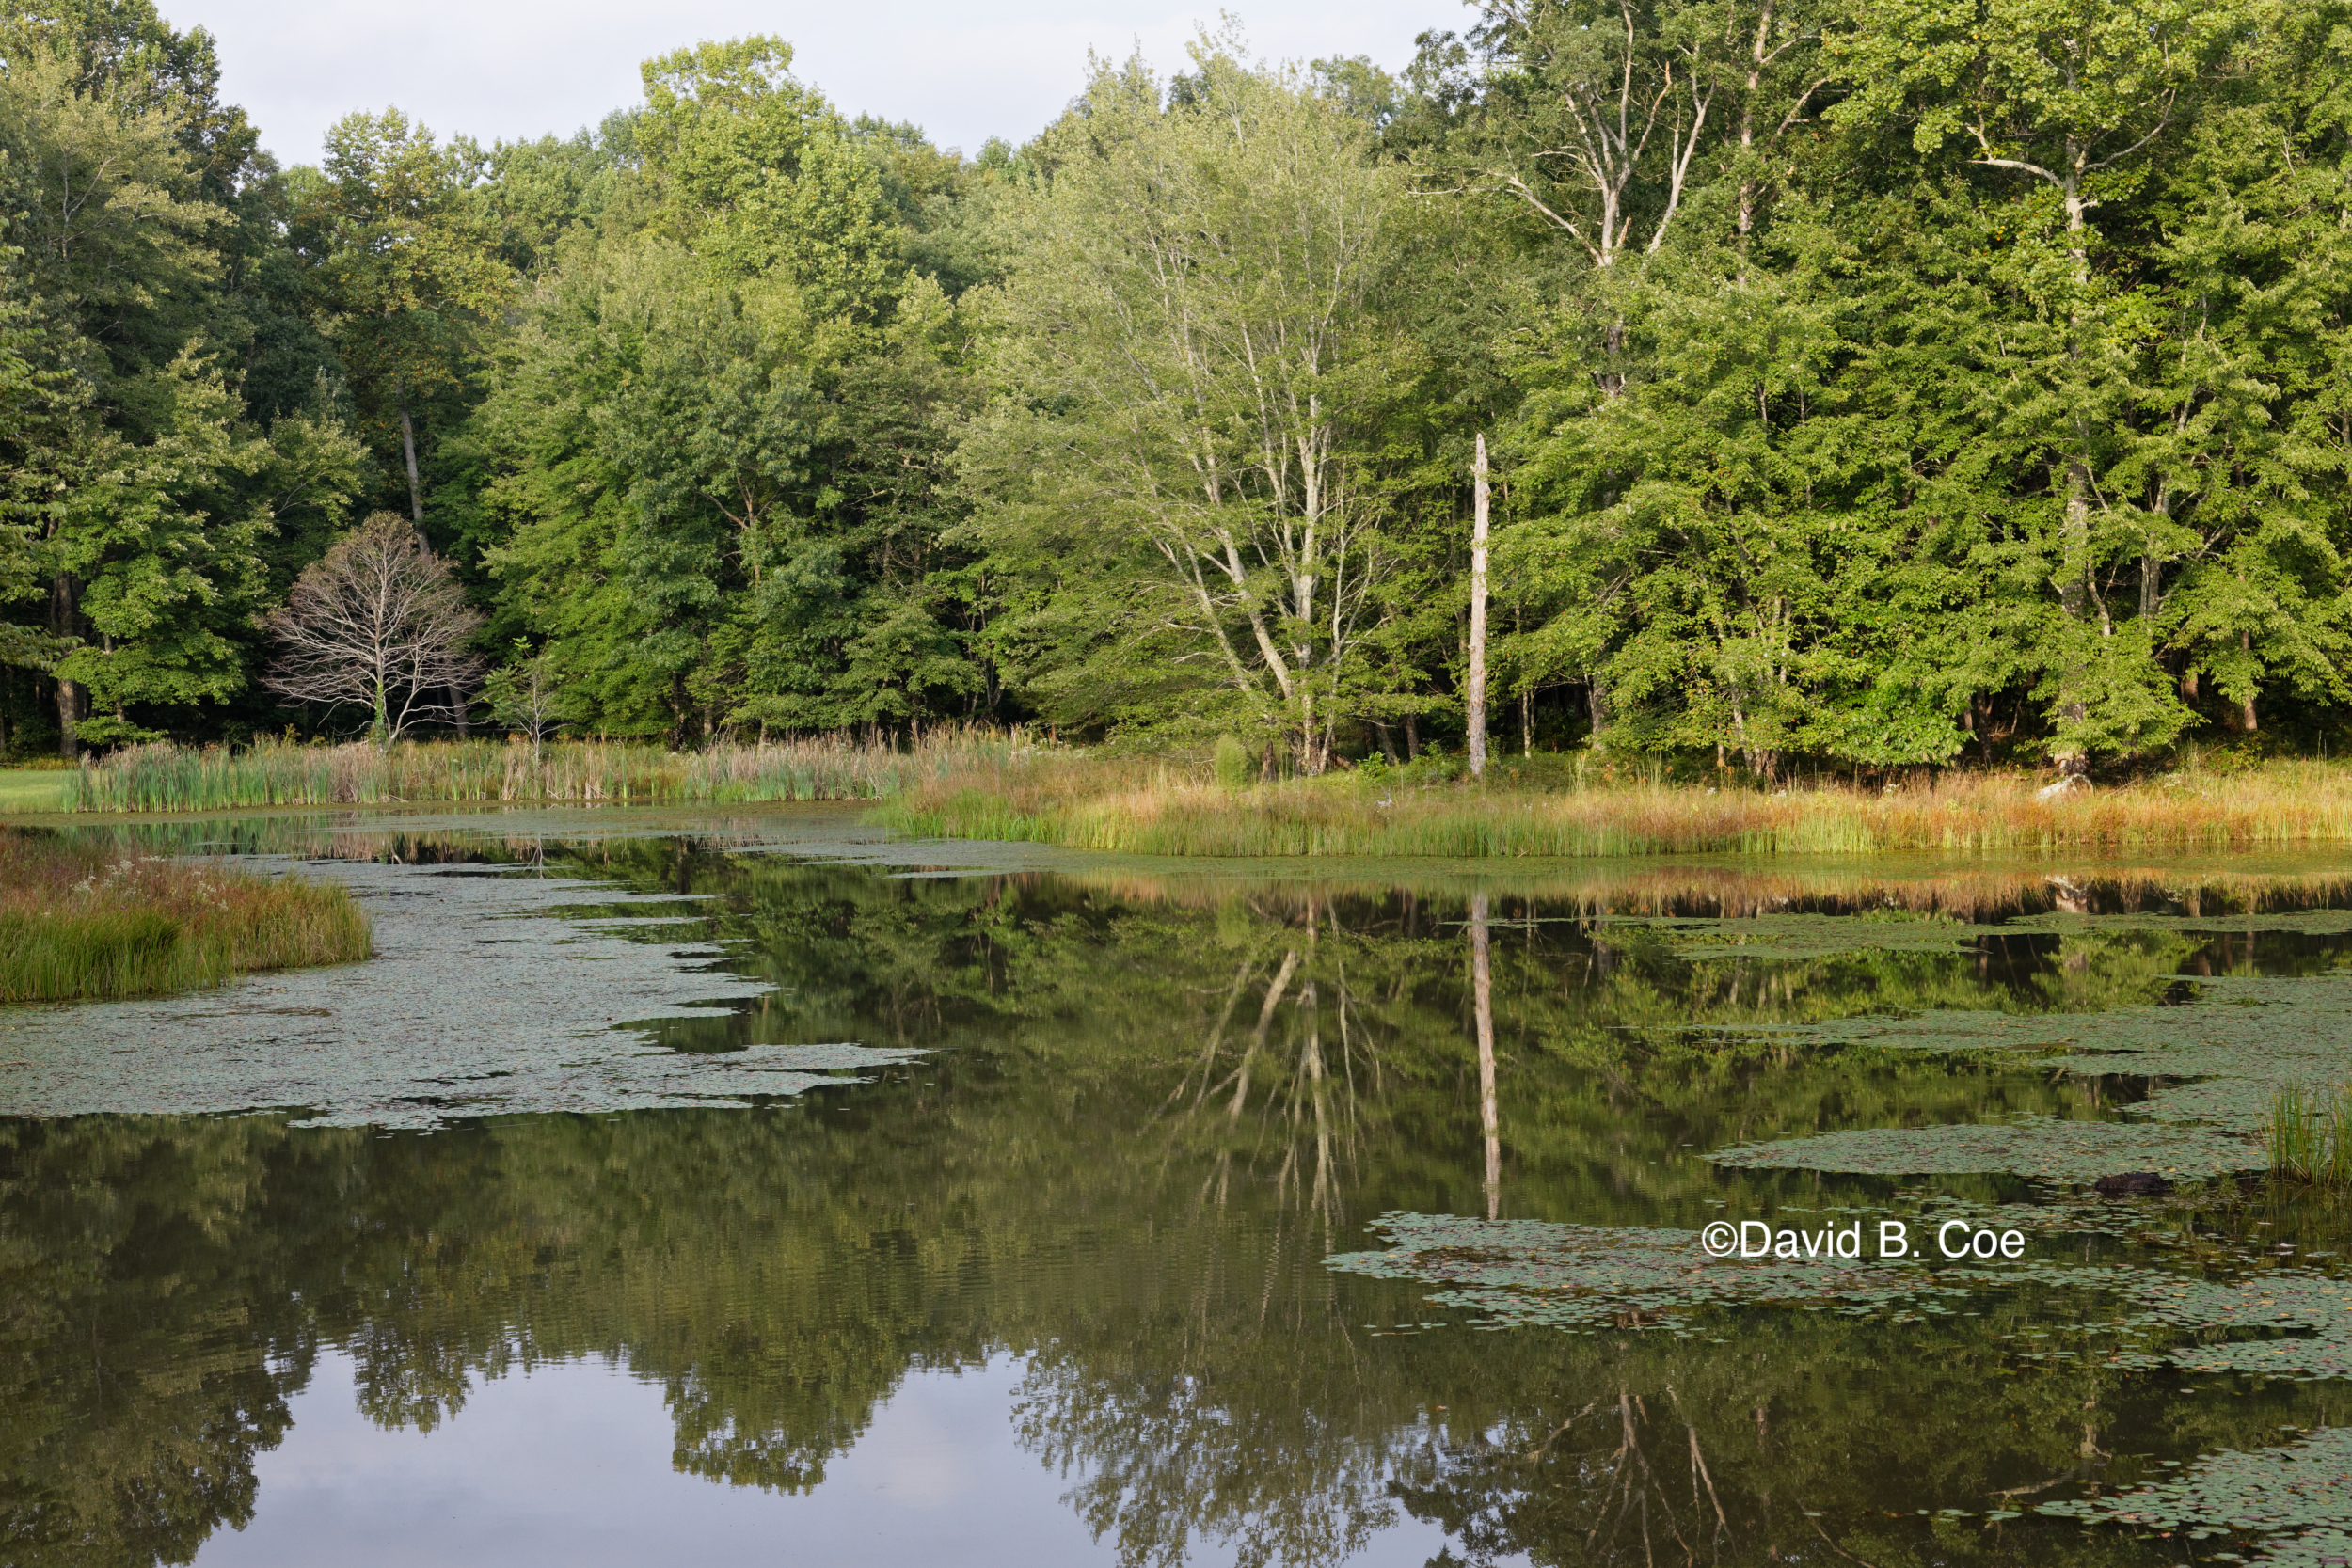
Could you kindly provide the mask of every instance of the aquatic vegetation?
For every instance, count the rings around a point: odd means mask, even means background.
[[[1726,1167],[1818,1170],[1869,1175],[2008,1173],[2054,1183],[2088,1183],[2121,1170],[2153,1169],[2173,1180],[2233,1172],[2258,1164],[2260,1151],[2245,1139],[2188,1125],[2026,1117],[2005,1123],[1975,1123],[1910,1128],[1843,1129],[1800,1138],[1767,1141],[1715,1150],[1708,1159]]]
[[[180,812],[262,806],[416,801],[548,801],[655,804],[882,799],[951,767],[967,766],[976,752],[1010,753],[1011,743],[985,732],[941,728],[906,751],[836,736],[721,746],[679,753],[649,745],[588,741],[533,747],[505,740],[405,742],[382,751],[366,744],[318,747],[263,739],[246,749],[187,749],[163,742],[124,748],[100,764],[66,774],[61,807],[71,812]]]
[[[2193,1542],[2226,1534],[2250,1533],[2275,1537],[2262,1542],[2255,1561],[2280,1568],[2319,1568],[2352,1561],[2352,1428],[2327,1427],[2292,1443],[2252,1451],[2224,1449],[2199,1459],[2175,1480],[2150,1483],[2106,1496],[2051,1500],[2034,1506],[2040,1514],[2153,1530],[2185,1531]]]
[[[20,1012],[1,1022],[0,1113],[54,1117],[110,1112],[220,1113],[301,1107],[305,1125],[430,1128],[465,1116],[723,1105],[736,1107],[794,1097],[922,1053],[834,1041],[794,1041],[705,1054],[660,1048],[662,1022],[710,1018],[712,1008],[764,997],[767,985],[711,970],[724,951],[700,939],[702,909],[695,900],[631,895],[569,879],[447,868],[345,863],[322,867],[317,894],[373,909],[379,961],[355,971],[280,974],[250,980],[200,1001],[136,1001]]]
[[[2310,1096],[2299,1083],[2283,1085],[2275,1096],[2268,1132],[2269,1168],[2275,1178],[2338,1186],[2352,1185],[2352,1087],[2340,1087],[2330,1093]]]
[[[2334,1100],[2344,1077],[2342,1041],[2352,1037],[2352,976],[2329,974],[2304,977],[2233,975],[2199,976],[2186,1002],[2063,1013],[1945,1008],[1902,1017],[1861,1016],[1775,1031],[1775,1037],[1810,1046],[1865,1044],[1898,1051],[2030,1053],[2033,1068],[2089,1079],[2125,1076],[2153,1081],[2144,1101],[2122,1107],[2130,1121],[2023,1125],[2010,1129],[1962,1126],[1844,1130],[1727,1150],[1721,1163],[1740,1166],[1900,1173],[1998,1169],[2055,1181],[2082,1181],[2124,1169],[2151,1169],[2173,1176],[2260,1169],[2277,1164],[2278,1106],[2290,1090],[2303,1107],[2315,1096]],[[2333,1170],[2347,1143],[2298,1114],[2289,1158],[2300,1168]]]
[[[1431,1285],[1430,1305],[1473,1310],[1483,1327],[1552,1327],[1576,1332],[1659,1329],[1677,1338],[1717,1334],[1699,1314],[1708,1307],[1774,1307],[1860,1316],[1893,1311],[1898,1320],[1949,1315],[1963,1299],[2026,1287],[2053,1288],[2114,1300],[2120,1309],[2105,1317],[2074,1311],[2069,1321],[2086,1343],[2011,1348],[2012,1356],[2034,1362],[2079,1361],[2127,1371],[2182,1370],[2299,1380],[2352,1378],[2352,1280],[2302,1267],[2259,1268],[2236,1280],[2130,1263],[2060,1262],[2045,1256],[1999,1264],[1916,1256],[1936,1226],[1948,1218],[1993,1226],[2019,1216],[1930,1208],[1909,1224],[1914,1257],[1876,1258],[1875,1212],[1773,1218],[1772,1228],[1819,1238],[1861,1226],[1859,1260],[1819,1257],[1711,1258],[1697,1232],[1671,1227],[1611,1227],[1412,1213],[1385,1213],[1377,1224],[1392,1243],[1383,1251],[1335,1254],[1327,1264],[1341,1272]],[[2028,1218],[2018,1227],[2043,1238],[2103,1227],[2079,1208],[2054,1207],[2039,1224]],[[2343,1510],[2352,1525],[2352,1497]]]
[[[1508,773],[1485,785],[1343,774],[1229,789],[1196,762],[1060,752],[1011,757],[975,752],[963,766],[931,774],[893,796],[882,816],[895,828],[926,835],[1038,842],[1126,853],[1220,857],[1571,857],[1708,853],[1777,854],[1878,853],[1911,850],[1992,852],[2314,844],[2352,841],[2352,768],[2285,761],[2233,778],[2173,775],[2156,782],[2042,798],[2034,775],[1950,777],[1927,789],[1866,792],[1825,782],[1779,793],[1667,784],[1618,765],[1577,757],[1554,779],[1512,786]]]
[[[1817,1254],[1796,1258],[1721,1259],[1707,1255],[1699,1232],[1675,1228],[1611,1227],[1534,1221],[1486,1221],[1457,1216],[1391,1212],[1376,1223],[1391,1243],[1385,1251],[1337,1254],[1326,1262],[1339,1272],[1442,1285],[1430,1303],[1477,1311],[1482,1327],[1549,1326],[1579,1332],[1649,1326],[1681,1337],[1698,1333],[1686,1315],[1697,1307],[1772,1305],[1863,1313],[1899,1305],[1935,1313],[1938,1298],[1964,1297],[1968,1288],[1946,1284],[1920,1262],[1836,1257],[1835,1237],[1861,1220],[1821,1218],[1793,1228],[1816,1240]],[[1875,1250],[1875,1237],[1865,1237],[1864,1250]]]
[[[371,952],[371,924],[341,887],[297,878],[268,878],[214,863],[170,860],[42,836],[0,832],[0,1002],[72,1001],[176,993],[210,987],[236,975],[266,971],[352,962]]]

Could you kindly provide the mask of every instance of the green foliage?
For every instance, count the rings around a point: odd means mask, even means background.
[[[990,373],[1004,390],[961,450],[965,482],[980,499],[975,531],[1034,588],[1025,617],[1031,687],[1048,712],[1072,722],[1159,725],[1232,719],[1262,730],[1287,728],[1306,769],[1321,772],[1365,672],[1365,637],[1378,617],[1377,587],[1394,569],[1378,483],[1380,433],[1409,351],[1374,308],[1389,276],[1403,183],[1370,158],[1371,129],[1302,81],[1238,59],[1233,39],[1204,36],[1191,47],[1197,72],[1167,94],[1139,58],[1118,70],[1100,62],[1081,102],[1040,140],[1052,177],[1010,193],[999,214],[1008,277],[991,304]]]
[[[1237,790],[1245,787],[1251,782],[1254,761],[1248,748],[1237,738],[1230,734],[1220,734],[1216,740],[1213,760],[1213,772],[1217,785],[1228,790]]]
[[[1335,56],[1295,71],[1250,63],[1236,27],[1200,37],[1178,73],[1097,60],[1068,112],[1025,146],[943,151],[914,124],[843,116],[769,35],[700,42],[643,63],[644,101],[577,135],[483,147],[384,109],[339,121],[321,166],[279,170],[218,88],[214,43],[129,2],[14,12],[0,28],[0,711],[21,735],[241,736],[285,721],[252,695],[256,621],[355,512],[406,511],[583,733],[690,740],[1038,718],[1074,735],[1275,740],[1295,773],[1348,757],[1462,749],[1471,443],[1494,453],[1489,721],[1524,744],[1739,766],[1756,779],[2024,763],[2134,768],[2224,729],[2249,751],[2331,738],[2351,698],[2352,269],[2340,241],[2352,118],[2340,3],[1989,0],[1975,12],[1929,0],[1570,0],[1479,8],[1466,34],[1429,33],[1405,73]]]

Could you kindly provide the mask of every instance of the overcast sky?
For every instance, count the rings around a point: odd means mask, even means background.
[[[796,46],[795,72],[850,115],[866,112],[920,124],[936,143],[974,151],[992,135],[1020,143],[1047,122],[1081,86],[1088,48],[1122,57],[1136,41],[1163,70],[1183,64],[1183,43],[1216,8],[1171,0],[1002,0],[993,7],[937,0],[158,0],[174,27],[206,26],[218,39],[225,98],[245,105],[281,163],[315,162],[325,128],[346,111],[396,104],[444,137],[463,131],[485,141],[573,131],[640,99],[639,61],[693,41],[768,31]],[[1462,26],[1468,15],[1457,0],[1264,0],[1238,12],[1256,53],[1279,60],[1363,54],[1394,70],[1409,59],[1416,32]]]

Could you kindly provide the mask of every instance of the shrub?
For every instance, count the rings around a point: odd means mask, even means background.
[[[1232,734],[1221,734],[1216,742],[1214,757],[1214,772],[1216,784],[1227,790],[1239,790],[1249,784],[1252,768],[1252,757],[1248,748]]]

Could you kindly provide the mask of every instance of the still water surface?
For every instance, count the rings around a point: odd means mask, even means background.
[[[1753,1563],[2105,1563],[2343,1560],[2351,1521],[2349,1216],[2326,1196],[2263,1181],[2258,1133],[2285,1085],[2321,1092],[2352,1074],[2352,864],[1620,866],[1482,868],[1159,866],[1014,849],[879,845],[824,815],[712,821],[576,814],[527,818],[250,820],[153,830],[155,843],[298,857],[368,898],[386,956],[341,974],[266,977],[202,1000],[12,1013],[0,1028],[0,1560],[9,1562]],[[2028,1238],[2017,1265],[1710,1263],[1696,1239],[1717,1218],[1815,1232],[1899,1216],[1917,1233],[1962,1213]],[[2127,1168],[2169,1172],[2169,1196],[2101,1199],[2088,1182]]]

